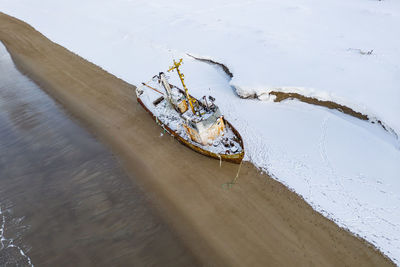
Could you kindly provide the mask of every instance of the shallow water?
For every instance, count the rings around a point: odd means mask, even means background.
[[[17,71],[5,49],[0,42],[0,266],[8,265],[67,266],[97,265],[108,266],[191,266],[199,264],[190,252],[160,218],[152,207],[148,197],[135,182],[135,177],[128,176],[110,152],[67,115],[65,111],[30,80]]]

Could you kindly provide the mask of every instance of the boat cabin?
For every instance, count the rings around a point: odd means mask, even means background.
[[[181,115],[185,119],[186,123],[184,126],[188,134],[192,140],[201,144],[206,145],[212,144],[214,140],[223,134],[225,127],[223,117],[220,112],[218,107],[214,110],[209,112],[202,116],[201,120],[194,120],[184,114],[190,112],[190,110]]]

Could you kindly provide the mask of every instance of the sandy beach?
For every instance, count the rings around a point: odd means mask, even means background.
[[[16,68],[5,47],[0,43],[0,266],[129,266],[133,263],[137,266],[197,266],[201,265],[154,209],[148,196],[136,182],[138,179],[124,170],[116,156],[85,129],[59,104],[27,77],[21,74]]]
[[[232,180],[237,173],[238,165],[223,162],[221,168],[218,161],[198,154],[183,146],[162,130],[141,107],[137,102],[133,86],[121,80],[75,54],[54,43],[25,23],[0,12],[0,39],[7,48],[19,69],[26,74],[84,124],[97,138],[108,146],[114,154],[118,155],[126,167],[139,181],[154,200],[157,208],[184,243],[199,257],[206,266],[295,266],[393,266],[392,262],[363,240],[340,228],[334,223],[316,212],[300,197],[275,180],[262,173],[249,163],[243,163],[237,184],[230,189],[224,188],[223,184]]]

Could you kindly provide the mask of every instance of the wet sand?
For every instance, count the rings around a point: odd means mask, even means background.
[[[297,195],[278,182],[261,173],[249,163],[243,163],[238,184],[229,190],[222,188],[223,184],[231,180],[237,172],[238,165],[225,163],[219,169],[219,162],[200,155],[181,145],[171,137],[166,135],[160,136],[162,130],[138,104],[133,91],[134,87],[113,76],[49,40],[26,24],[1,13],[0,18],[0,40],[4,42],[18,67],[29,76],[80,120],[120,157],[132,174],[139,178],[147,193],[153,195],[159,209],[173,228],[191,249],[206,265],[223,266],[302,266],[307,265],[330,266],[390,266],[394,264],[364,241],[352,235],[317,213]]]
[[[65,113],[59,105],[32,82],[16,70],[4,47],[0,44],[0,236],[0,266],[28,266],[30,262],[37,266],[129,266],[133,264],[140,266],[197,266],[199,262],[156,212],[149,198],[136,182],[137,178],[133,175],[127,175],[118,161],[104,146],[97,141]]]

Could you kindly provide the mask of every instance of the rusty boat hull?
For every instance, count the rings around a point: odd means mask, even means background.
[[[244,147],[242,138],[237,130],[224,118],[224,122],[226,126],[230,127],[239,140],[239,143],[242,149],[241,152],[233,154],[218,154],[204,149],[188,141],[182,137],[176,132],[166,125],[159,120],[157,118],[146,106],[137,95],[137,101],[156,122],[164,129],[181,143],[186,146],[200,154],[216,159],[234,163],[239,164],[242,162],[244,155]]]

